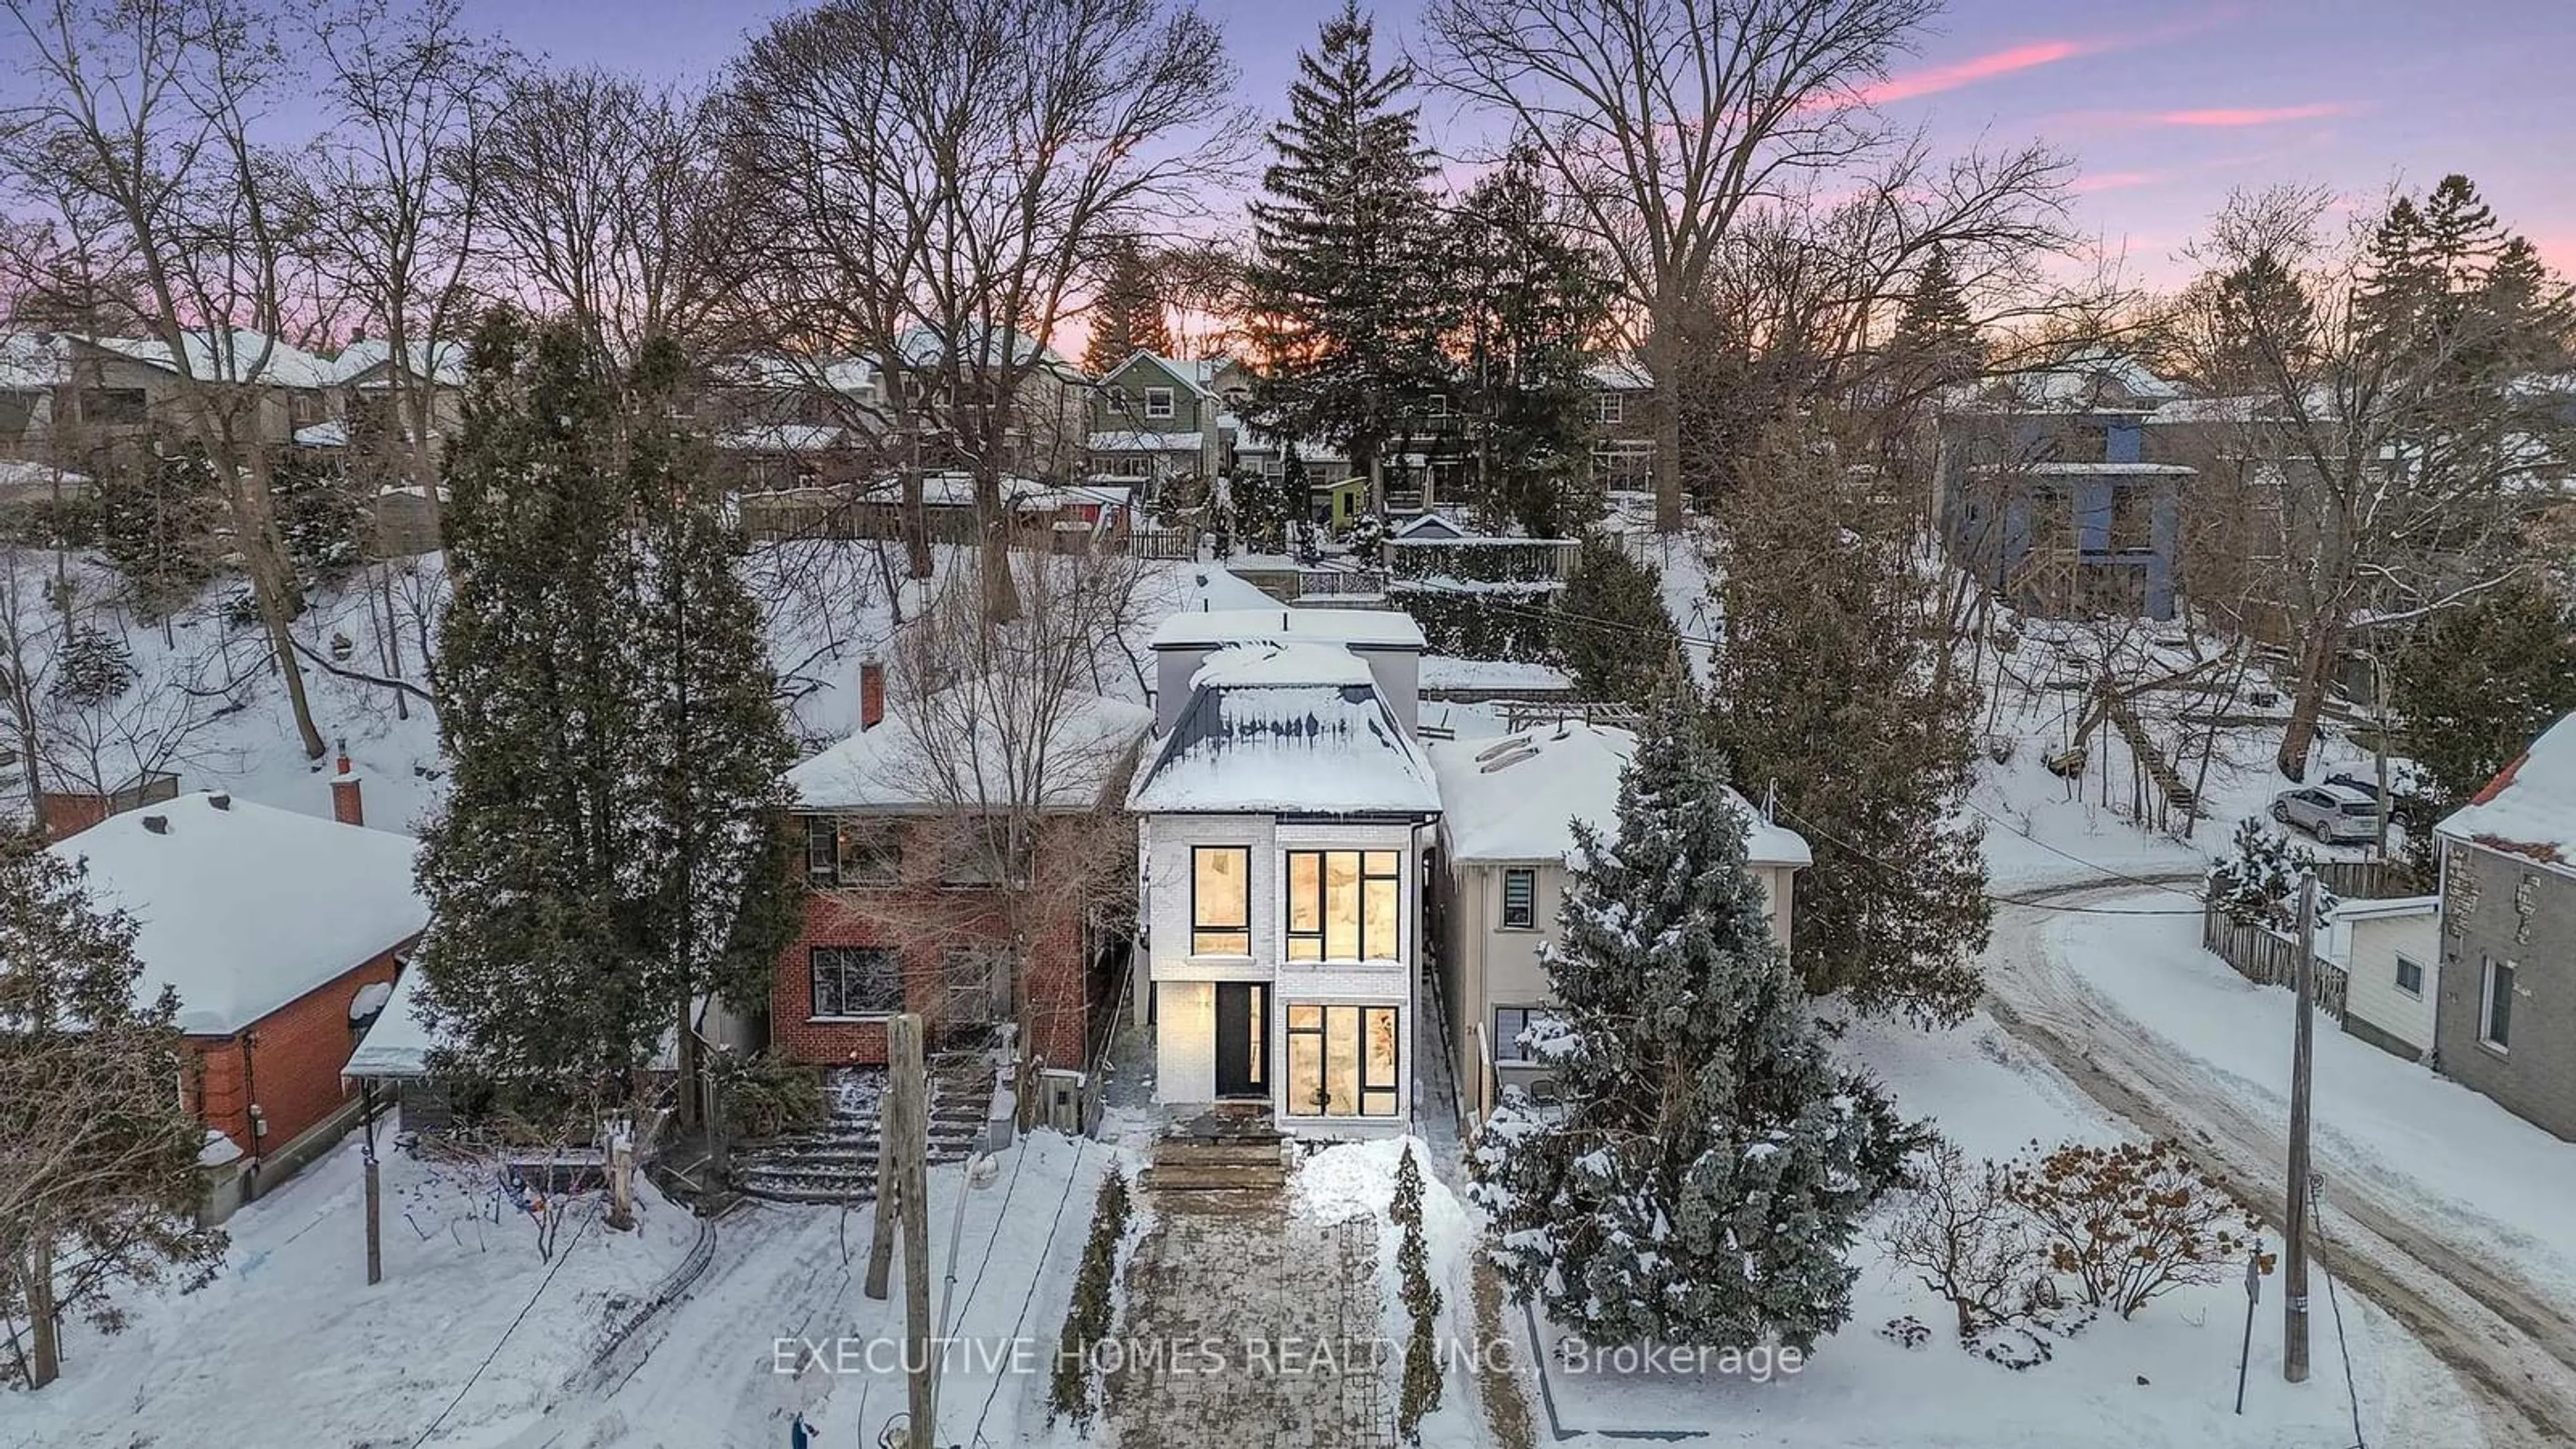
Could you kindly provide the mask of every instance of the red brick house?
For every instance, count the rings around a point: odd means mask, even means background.
[[[429,910],[413,885],[415,840],[362,827],[357,777],[344,764],[333,784],[335,819],[322,819],[202,791],[115,815],[49,849],[87,862],[89,887],[100,905],[124,909],[136,919],[143,992],[174,988],[189,1059],[178,1089],[209,1130],[207,1162],[220,1178],[210,1193],[210,1214],[219,1216],[326,1148],[348,1121],[355,1098],[340,1076],[361,1019],[380,1005],[396,974],[396,958],[425,930]]]
[[[920,1012],[934,1038],[964,1038],[1026,1014],[1039,1060],[1068,1067],[1085,1061],[1098,942],[1078,903],[1048,901],[1030,935],[1026,1004],[1013,999],[1008,906],[1012,893],[1069,873],[1070,853],[1097,847],[1100,812],[1116,810],[1153,716],[1144,706],[1084,695],[1062,705],[1044,787],[981,795],[960,773],[999,781],[1011,771],[960,769],[958,749],[923,746],[927,731],[957,736],[1008,729],[974,723],[973,685],[888,715],[883,670],[863,668],[861,730],[789,771],[807,844],[808,893],[803,928],[778,961],[770,1008],[771,1044],[792,1059],[818,1065],[881,1065],[885,1059],[885,1022],[898,1011]],[[1004,809],[1019,801],[1038,817],[1036,859],[1011,872],[993,857],[979,800]]]

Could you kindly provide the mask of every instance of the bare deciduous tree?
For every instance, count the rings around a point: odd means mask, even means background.
[[[5,10],[21,38],[23,97],[0,115],[0,164],[23,200],[66,202],[116,254],[107,274],[132,275],[138,314],[126,319],[159,343],[178,382],[180,422],[205,449],[224,491],[234,535],[307,756],[323,754],[290,630],[301,600],[276,522],[266,430],[280,404],[273,386],[299,382],[272,372],[310,235],[290,161],[254,139],[256,116],[286,81],[286,65],[270,25],[238,0],[5,0]]]

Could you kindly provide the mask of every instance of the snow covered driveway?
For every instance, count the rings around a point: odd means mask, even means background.
[[[2492,1444],[2561,1444],[2576,1440],[2576,1227],[2564,1206],[2576,1197],[2576,1151],[2460,1088],[2339,1032],[2331,1020],[2319,1022],[2316,1163],[2324,1179],[2325,1261],[2398,1318],[2476,1392]],[[2177,1138],[2273,1222],[2281,1216],[2289,1048],[2289,993],[2244,983],[2197,946],[2198,916],[2098,917],[2002,906],[1985,976],[1997,1021],[2038,1048],[2103,1104],[2148,1131]],[[2055,903],[2154,909],[2177,906],[2176,897],[2127,886],[2032,892]]]

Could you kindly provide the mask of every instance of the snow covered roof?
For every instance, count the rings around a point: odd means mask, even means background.
[[[48,849],[62,858],[88,860],[90,885],[101,904],[130,911],[139,923],[136,947],[147,991],[170,985],[180,996],[179,1026],[186,1033],[216,1035],[236,1032],[424,930],[429,908],[414,886],[414,839],[204,792],[119,814]]]
[[[2550,725],[2467,804],[2444,819],[2436,829],[2441,836],[2536,860],[2576,873],[2576,714],[2571,714]]]
[[[1440,810],[1439,789],[1428,759],[1375,686],[1366,666],[1345,649],[1307,642],[1234,644],[1197,672],[1189,700],[1160,749],[1129,794],[1129,808],[1147,812],[1284,813],[1307,815],[1427,814]]]
[[[245,328],[224,332],[197,330],[184,333],[188,374],[198,379],[257,382],[285,388],[322,389],[334,382],[334,365],[291,345]],[[158,339],[98,338],[87,340],[102,349],[137,362],[175,372],[179,370],[167,345]]]
[[[349,440],[348,430],[344,420],[332,419],[299,427],[293,431],[292,440],[295,446],[322,449],[347,447]]]
[[[2439,907],[2440,897],[2428,896],[2354,899],[2340,901],[2330,913],[2331,919],[2336,922],[2391,918],[2433,913]]]
[[[1389,536],[1394,540],[1429,540],[1446,541],[1463,539],[1469,536],[1468,530],[1449,518],[1437,513],[1426,512],[1407,521]]]
[[[425,973],[416,966],[406,966],[399,974],[374,1021],[342,1069],[343,1078],[416,1079],[429,1076],[429,1054],[450,1041],[444,1032],[434,1032],[418,1015]],[[657,1070],[670,1070],[676,1063],[676,1030],[665,1033],[648,1065]],[[700,996],[692,1003],[702,1012],[707,998]]]
[[[1274,607],[1175,613],[1159,625],[1150,642],[1153,648],[1202,648],[1231,643],[1309,641],[1363,648],[1425,649],[1427,641],[1417,621],[1400,610]]]
[[[1642,363],[1632,358],[1614,357],[1591,364],[1586,370],[1588,377],[1596,386],[1611,390],[1652,390],[1652,377]]]
[[[987,725],[977,716],[1011,707],[1016,690],[1009,682],[969,683],[942,692],[908,711],[891,708],[877,727],[860,731],[786,771],[804,809],[902,813],[958,808],[980,794],[998,806],[1021,794],[1009,776],[1044,764],[1046,777],[1037,794],[1043,808],[1078,812],[1095,806],[1136,743],[1152,729],[1154,713],[1143,705],[1086,694],[1071,695],[1057,707],[1055,723],[1046,740],[1011,736],[1007,720]],[[975,734],[971,753],[948,738],[963,731]],[[919,731],[938,731],[943,743],[930,748]]]
[[[710,373],[718,382],[739,387],[794,391],[818,388],[845,395],[865,395],[874,392],[877,369],[863,357],[828,359],[773,353],[760,353],[721,358],[710,366]]]
[[[1438,776],[1451,852],[1459,860],[1558,861],[1575,847],[1570,821],[1577,818],[1606,833],[1615,832],[1620,774],[1634,754],[1637,739],[1627,730],[1569,721],[1501,739],[1479,738],[1434,742],[1428,749]],[[1799,834],[1764,819],[1743,797],[1729,789],[1726,796],[1747,824],[1747,857],[1753,864],[1803,867],[1813,863],[1808,845]]]
[[[88,487],[91,481],[87,475],[34,460],[0,458],[0,501],[14,501],[48,496],[57,483],[68,493],[79,493]]]
[[[1997,473],[2043,477],[2058,476],[2164,476],[2179,477],[2195,475],[2197,470],[2189,465],[2138,462],[2079,461],[2044,461],[2026,463],[1978,464],[1973,471],[1983,474]]]
[[[60,346],[51,336],[32,333],[0,333],[0,391],[36,391],[49,389],[61,383],[66,375]]]
[[[980,350],[982,360],[998,367],[1007,356],[1012,363],[1080,375],[1062,355],[1047,345],[1008,328],[997,328],[983,334],[988,339]],[[939,329],[921,326],[907,329],[896,339],[896,352],[909,366],[920,368],[939,365],[952,354]],[[954,352],[959,361],[975,362],[979,351],[975,341],[980,329],[968,328]]]
[[[404,344],[408,363],[404,371],[440,386],[462,386],[466,378],[467,348],[462,342],[422,339]],[[365,374],[385,366],[392,358],[391,345],[387,339],[362,337],[352,341],[326,364],[329,382],[340,385],[355,383]],[[382,382],[361,385],[383,386]]]
[[[1199,431],[1177,432],[1156,432],[1133,430],[1105,430],[1089,433],[1086,443],[1087,450],[1098,452],[1200,452],[1204,445],[1204,433]]]

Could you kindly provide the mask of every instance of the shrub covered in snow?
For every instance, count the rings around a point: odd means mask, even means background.
[[[1113,1289],[1120,1251],[1131,1218],[1132,1200],[1123,1171],[1113,1168],[1101,1182],[1092,1228],[1076,1278],[1062,1338],[1057,1347],[1049,1396],[1049,1422],[1067,1418],[1079,1429],[1087,1426],[1095,1412],[1091,1366],[1094,1347],[1112,1334],[1115,1311]]]
[[[2207,879],[2210,898],[2226,918],[2241,925],[2260,925],[2282,931],[2296,930],[2297,902],[2304,877],[2318,867],[2316,853],[2252,817],[2241,822],[2233,838],[2231,856],[2214,864]],[[2337,899],[2320,885],[2316,896],[2320,921],[2333,910]]]
[[[1428,1247],[1423,1228],[1423,1177],[1417,1160],[1408,1143],[1398,1165],[1390,1218],[1402,1228],[1397,1255],[1401,1297],[1411,1319],[1398,1405],[1398,1432],[1408,1443],[1419,1443],[1421,1422],[1439,1405],[1442,1391],[1442,1367],[1436,1329],[1443,1297],[1428,1279]]]

